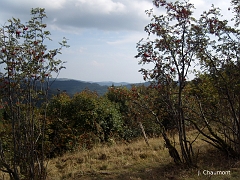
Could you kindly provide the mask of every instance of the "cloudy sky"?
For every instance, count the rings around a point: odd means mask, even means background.
[[[142,38],[146,38],[147,34],[144,31],[144,27],[150,22],[150,18],[145,14],[145,10],[153,8],[152,0],[0,0],[0,25],[4,25],[8,19],[13,17],[20,18],[24,23],[30,19],[30,12],[31,8],[40,7],[45,8],[48,18],[45,20],[52,35],[51,36],[57,48],[58,42],[62,40],[62,37],[66,37],[69,41],[70,48],[63,50],[63,54],[59,58],[66,62],[66,69],[62,70],[59,77],[75,79],[86,81],[104,81],[127,82],[136,83],[143,82],[142,76],[138,71],[141,67],[138,63],[138,59],[133,58],[137,54],[136,43]],[[227,10],[230,5],[230,0],[190,0],[196,6],[196,15],[200,14],[202,11],[210,8],[211,4],[215,4],[216,7],[220,7],[223,11],[224,16],[231,16]],[[155,14],[162,12],[158,9],[154,9]]]

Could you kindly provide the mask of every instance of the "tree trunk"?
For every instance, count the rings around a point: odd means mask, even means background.
[[[147,145],[150,146],[148,140],[148,139],[145,132],[144,128],[140,120],[138,120],[139,125],[143,134],[144,139]]]
[[[175,163],[178,164],[182,163],[181,159],[177,150],[176,149],[171,143],[164,130],[162,133],[162,135],[166,144],[166,147],[169,151],[170,156],[173,158]]]

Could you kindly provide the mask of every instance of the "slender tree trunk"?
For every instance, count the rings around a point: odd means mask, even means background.
[[[143,126],[141,121],[139,120],[138,119],[138,123],[140,127],[143,134],[144,139],[147,145],[150,146],[148,140],[148,139]]]
[[[182,93],[184,86],[182,81],[183,77],[181,77],[181,79],[179,83],[178,102],[178,110],[177,108],[178,115],[177,120],[178,118],[178,124],[179,140],[180,145],[183,159],[185,162],[189,167],[193,165],[192,162],[192,156],[190,150],[192,148],[188,147],[191,146],[187,143],[189,142],[187,139],[186,134],[186,130],[185,119],[183,110],[182,105]]]

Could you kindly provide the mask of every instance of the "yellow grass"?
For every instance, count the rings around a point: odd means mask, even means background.
[[[112,145],[100,145],[96,146],[91,150],[80,150],[72,153],[68,153],[60,157],[49,160],[47,170],[48,168],[48,180],[91,180],[95,179],[99,180],[103,179],[110,180],[121,180],[119,179],[128,180],[141,180],[168,179],[181,180],[185,179],[189,180],[202,179],[220,179],[224,180],[233,179],[240,179],[240,161],[233,160],[225,158],[221,153],[215,150],[203,141],[199,139],[193,144],[195,152],[198,156],[198,167],[196,168],[189,169],[175,165],[168,153],[168,151],[165,147],[162,138],[151,138],[149,141],[150,147],[147,146],[143,139],[140,139],[129,144],[119,143]],[[214,171],[230,171],[230,175],[214,175],[216,176],[203,175],[203,170]],[[196,132],[194,130],[189,134],[192,139],[196,136]],[[201,172],[200,176],[198,176],[198,172]],[[0,179],[3,177],[0,173]]]
[[[164,146],[163,142],[159,139],[150,139],[149,142],[151,145],[149,148],[142,139],[127,145],[125,144],[121,144],[109,146],[106,145],[97,147],[89,151],[81,151],[73,153],[69,153],[60,158],[54,159],[49,161],[48,171],[49,173],[49,179],[74,179],[81,178],[85,179],[87,177],[85,176],[103,175],[107,176],[118,175],[122,173],[126,173],[135,172],[149,166],[156,166],[160,163],[167,163],[173,161],[169,158],[167,150]]]

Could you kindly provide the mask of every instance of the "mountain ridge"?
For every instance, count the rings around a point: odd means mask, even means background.
[[[142,85],[142,84],[146,85],[150,84],[148,82],[142,83],[132,83],[122,82],[104,81],[100,82],[84,81],[73,79],[63,78],[59,78],[57,79],[50,79],[50,85],[51,83],[50,89],[55,92],[65,92],[72,96],[73,95],[84,90],[89,89],[90,91],[94,91],[98,93],[99,95],[103,95],[107,92],[108,88],[109,87],[113,85],[116,86],[124,86],[131,89],[132,85]]]

